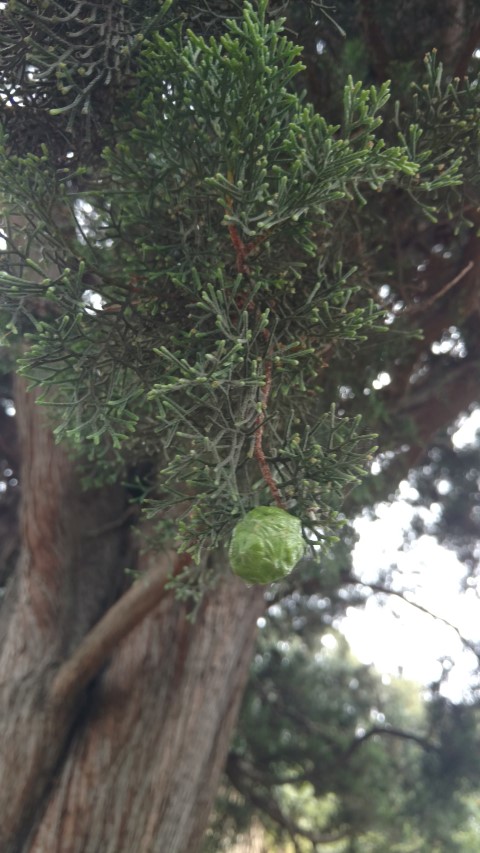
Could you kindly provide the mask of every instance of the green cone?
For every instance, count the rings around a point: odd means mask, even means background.
[[[290,573],[303,554],[304,546],[300,521],[284,510],[276,507],[259,507],[253,509],[238,523],[233,532],[229,553],[230,562],[233,572],[250,583],[266,584],[280,579]]]

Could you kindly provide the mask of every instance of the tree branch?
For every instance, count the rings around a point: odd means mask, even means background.
[[[442,264],[440,268],[432,259],[420,282],[412,281],[413,292],[418,293],[421,288],[426,298],[416,303],[408,304],[408,298],[403,297],[407,303],[401,314],[418,316],[418,327],[421,332],[421,338],[414,346],[410,345],[409,353],[397,370],[393,371],[392,380],[385,394],[385,399],[389,401],[401,400],[412,391],[411,378],[417,371],[425,354],[433,343],[440,340],[443,334],[457,318],[462,318],[462,326],[470,316],[476,316],[478,309],[478,294],[480,278],[480,239],[477,235],[480,227],[480,217],[477,211],[470,208],[465,208],[465,213],[472,222],[472,227],[460,261],[446,267]],[[434,433],[437,427],[430,434]]]
[[[309,840],[313,845],[328,844],[333,844],[347,837],[349,830],[342,829],[335,833],[310,831],[300,826],[282,811],[279,805],[273,797],[271,792],[267,795],[253,789],[251,783],[242,778],[242,773],[236,761],[234,756],[230,756],[227,765],[226,772],[229,779],[238,791],[255,806],[287,831],[293,840],[296,836]]]
[[[312,782],[313,770],[304,771],[295,775],[291,773],[277,775],[261,769],[257,769],[254,765],[248,764],[244,758],[232,751],[230,755],[230,760],[236,764],[243,775],[248,777],[252,783],[257,783],[264,787],[279,787],[292,784],[296,785],[307,781]]]
[[[257,461],[264,480],[270,491],[278,508],[285,509],[285,504],[267,461],[264,453],[262,444],[264,427],[266,419],[267,405],[271,387],[272,379],[272,363],[269,357],[265,364],[265,384],[261,394],[261,412],[256,421],[256,430],[254,442],[254,455]]]
[[[385,735],[415,742],[424,749],[428,751],[438,751],[438,747],[426,738],[418,734],[401,729],[389,726],[382,727],[376,726],[370,729],[362,735],[355,738],[350,745],[346,753],[346,758],[350,758],[353,753],[365,742],[375,735]]]
[[[373,583],[365,582],[360,579],[352,576],[347,582],[349,584],[367,587],[373,591],[396,597],[425,614],[447,626],[455,632],[464,646],[473,652],[480,663],[480,651],[474,643],[463,636],[458,627],[445,618],[434,613],[424,606],[405,597],[403,592],[386,587],[378,583]]]
[[[462,270],[452,279],[445,284],[439,291],[435,293],[429,298],[419,303],[412,304],[404,309],[403,314],[421,313],[427,308],[431,307],[434,303],[436,301],[445,295],[450,289],[461,281],[474,267],[474,261],[470,260]]]
[[[166,593],[166,587],[172,576],[163,572],[156,567],[137,580],[133,585],[109,610],[87,635],[71,657],[60,668],[52,684],[50,696],[51,701],[58,704],[70,700],[80,692],[97,673],[119,643],[160,601]],[[177,574],[192,560],[189,554],[182,554],[177,557],[174,566],[173,575]]]
[[[408,393],[402,397],[386,393],[385,398],[393,411],[400,419],[399,424],[404,416],[411,424],[411,436],[404,440],[408,445],[408,449],[400,451],[385,467],[380,474],[371,476],[369,481],[375,501],[383,499],[394,491],[399,482],[406,477],[409,471],[419,465],[424,457],[429,446],[438,433],[449,426],[474,403],[478,402],[478,377],[480,354],[473,350],[460,364],[453,362],[446,370],[444,362],[436,363],[424,381],[411,386]],[[380,450],[397,450],[402,441],[402,433],[395,433],[390,422],[380,435]],[[351,514],[355,509],[355,492],[347,510]],[[396,397],[398,403],[390,403]]]
[[[298,709],[295,696],[291,696],[291,703],[289,704],[284,698],[282,694],[278,695],[273,703],[269,700],[268,696],[269,692],[265,684],[258,678],[253,678],[256,689],[263,696],[265,703],[270,705],[271,710],[279,717],[286,716],[291,721],[307,731],[314,736],[322,738],[332,749],[338,751],[337,741],[332,736],[329,728],[309,718]]]

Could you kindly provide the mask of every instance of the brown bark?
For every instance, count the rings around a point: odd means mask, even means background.
[[[18,485],[19,473],[19,464],[16,429],[16,418],[7,414],[3,405],[0,405],[0,479],[5,485],[5,489],[0,495],[0,587],[5,586],[14,569],[19,549],[18,511],[20,490]],[[0,391],[8,400],[12,392],[9,383],[9,376],[6,382],[4,376]]]
[[[466,0],[444,0],[444,4],[443,11],[446,17],[446,23],[440,45],[440,55],[443,62],[450,68],[455,67],[455,61],[464,47],[465,41],[468,41],[467,20],[467,7]]]
[[[198,849],[215,794],[246,679],[254,641],[256,621],[264,606],[262,590],[250,589],[227,573],[205,600],[194,624],[188,622],[186,608],[165,591],[165,580],[174,562],[170,553],[143,556],[141,567],[147,574],[114,604],[125,581],[124,568],[133,564],[124,525],[125,497],[120,486],[85,492],[78,487],[79,476],[65,452],[55,444],[39,407],[20,381],[16,393],[22,465],[21,550],[14,583],[2,610],[0,662],[0,846],[2,853],[121,851],[185,853]]]
[[[194,625],[187,622],[185,607],[167,598],[124,640],[94,692],[82,724],[78,728],[41,821],[23,850],[32,853],[90,853],[97,851],[152,853],[193,853],[198,850],[216,791],[243,690],[253,647],[256,620],[263,607],[262,594],[228,577],[206,599]]]
[[[15,396],[22,460],[21,476],[22,500],[20,519],[21,549],[14,582],[2,607],[0,629],[0,835],[1,853],[19,849],[22,833],[26,830],[62,751],[77,709],[64,707],[52,710],[45,701],[49,682],[57,666],[75,647],[118,591],[118,569],[121,552],[125,547],[124,537],[117,532],[115,536],[88,537],[102,517],[110,520],[118,515],[125,500],[121,490],[110,488],[93,493],[83,492],[78,488],[78,478],[65,452],[55,445],[50,431],[45,425],[43,412],[35,403],[35,395],[26,393],[23,382],[18,381]]]
[[[388,76],[388,68],[391,57],[389,55],[386,46],[376,14],[374,0],[361,0],[360,5],[360,21],[365,34],[365,42],[368,49],[372,71],[374,72],[375,78],[378,82],[384,82]]]

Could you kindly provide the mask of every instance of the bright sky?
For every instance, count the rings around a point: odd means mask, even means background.
[[[409,598],[457,626],[464,637],[475,642],[480,641],[480,587],[460,593],[459,584],[465,571],[452,552],[438,545],[432,537],[422,536],[409,551],[399,551],[403,538],[403,530],[408,527],[414,510],[402,498],[408,495],[409,485],[403,482],[400,491],[400,499],[392,505],[382,504],[378,509],[379,520],[359,519],[355,526],[361,538],[354,551],[355,572],[366,582],[376,580],[380,571],[396,563],[395,588],[411,590]],[[426,684],[438,679],[441,673],[440,658],[450,658],[454,664],[442,692],[456,702],[467,696],[469,685],[479,681],[474,672],[477,664],[475,655],[464,648],[460,639],[453,629],[421,612],[394,596],[389,596],[383,607],[373,595],[363,610],[350,608],[340,626],[357,657],[365,663],[373,663],[382,673],[396,675],[401,671],[405,677]],[[480,410],[476,410],[462,422],[453,439],[458,447],[474,442],[475,432],[480,429]]]

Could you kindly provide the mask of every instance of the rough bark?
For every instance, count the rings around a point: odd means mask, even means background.
[[[18,485],[19,467],[15,417],[7,414],[4,405],[0,405],[0,478],[3,490],[0,494],[0,589],[6,585],[15,567],[19,549],[18,510],[19,504],[19,489]],[[0,389],[0,394],[4,395],[3,400],[11,398],[11,389],[4,376]]]
[[[49,683],[60,662],[67,657],[118,592],[122,552],[125,548],[125,536],[117,530],[114,535],[95,537],[95,529],[100,522],[117,518],[124,504],[122,490],[110,488],[93,493],[80,491],[77,475],[65,452],[56,446],[33,394],[27,394],[22,382],[18,382],[15,394],[22,460],[22,504],[20,518],[21,547],[14,582],[3,603],[0,628],[0,779],[0,849],[5,852],[19,849],[20,840],[44,792],[65,745],[77,708],[66,707],[51,709],[46,701]]]
[[[16,395],[22,464],[21,550],[14,582],[2,609],[0,663],[0,850],[4,853],[61,853],[191,851],[198,849],[215,794],[244,687],[253,646],[256,620],[263,608],[263,596],[227,574],[206,599],[194,624],[188,622],[186,608],[164,592],[164,581],[173,564],[171,554],[145,556],[140,567],[154,581],[148,588],[153,598],[149,609],[144,590],[136,594],[134,586],[111,608],[125,584],[125,567],[131,565],[123,490],[117,486],[89,492],[80,490],[78,472],[64,451],[55,445],[41,410],[20,381]],[[90,661],[75,681],[70,663]]]
[[[123,642],[93,692],[81,725],[77,730],[40,823],[22,850],[29,853],[129,853],[134,850],[143,853],[193,853],[198,850],[216,791],[246,679],[253,646],[256,620],[263,607],[261,595],[232,579],[226,579],[207,598],[194,625],[187,622],[185,607],[166,598]]]

